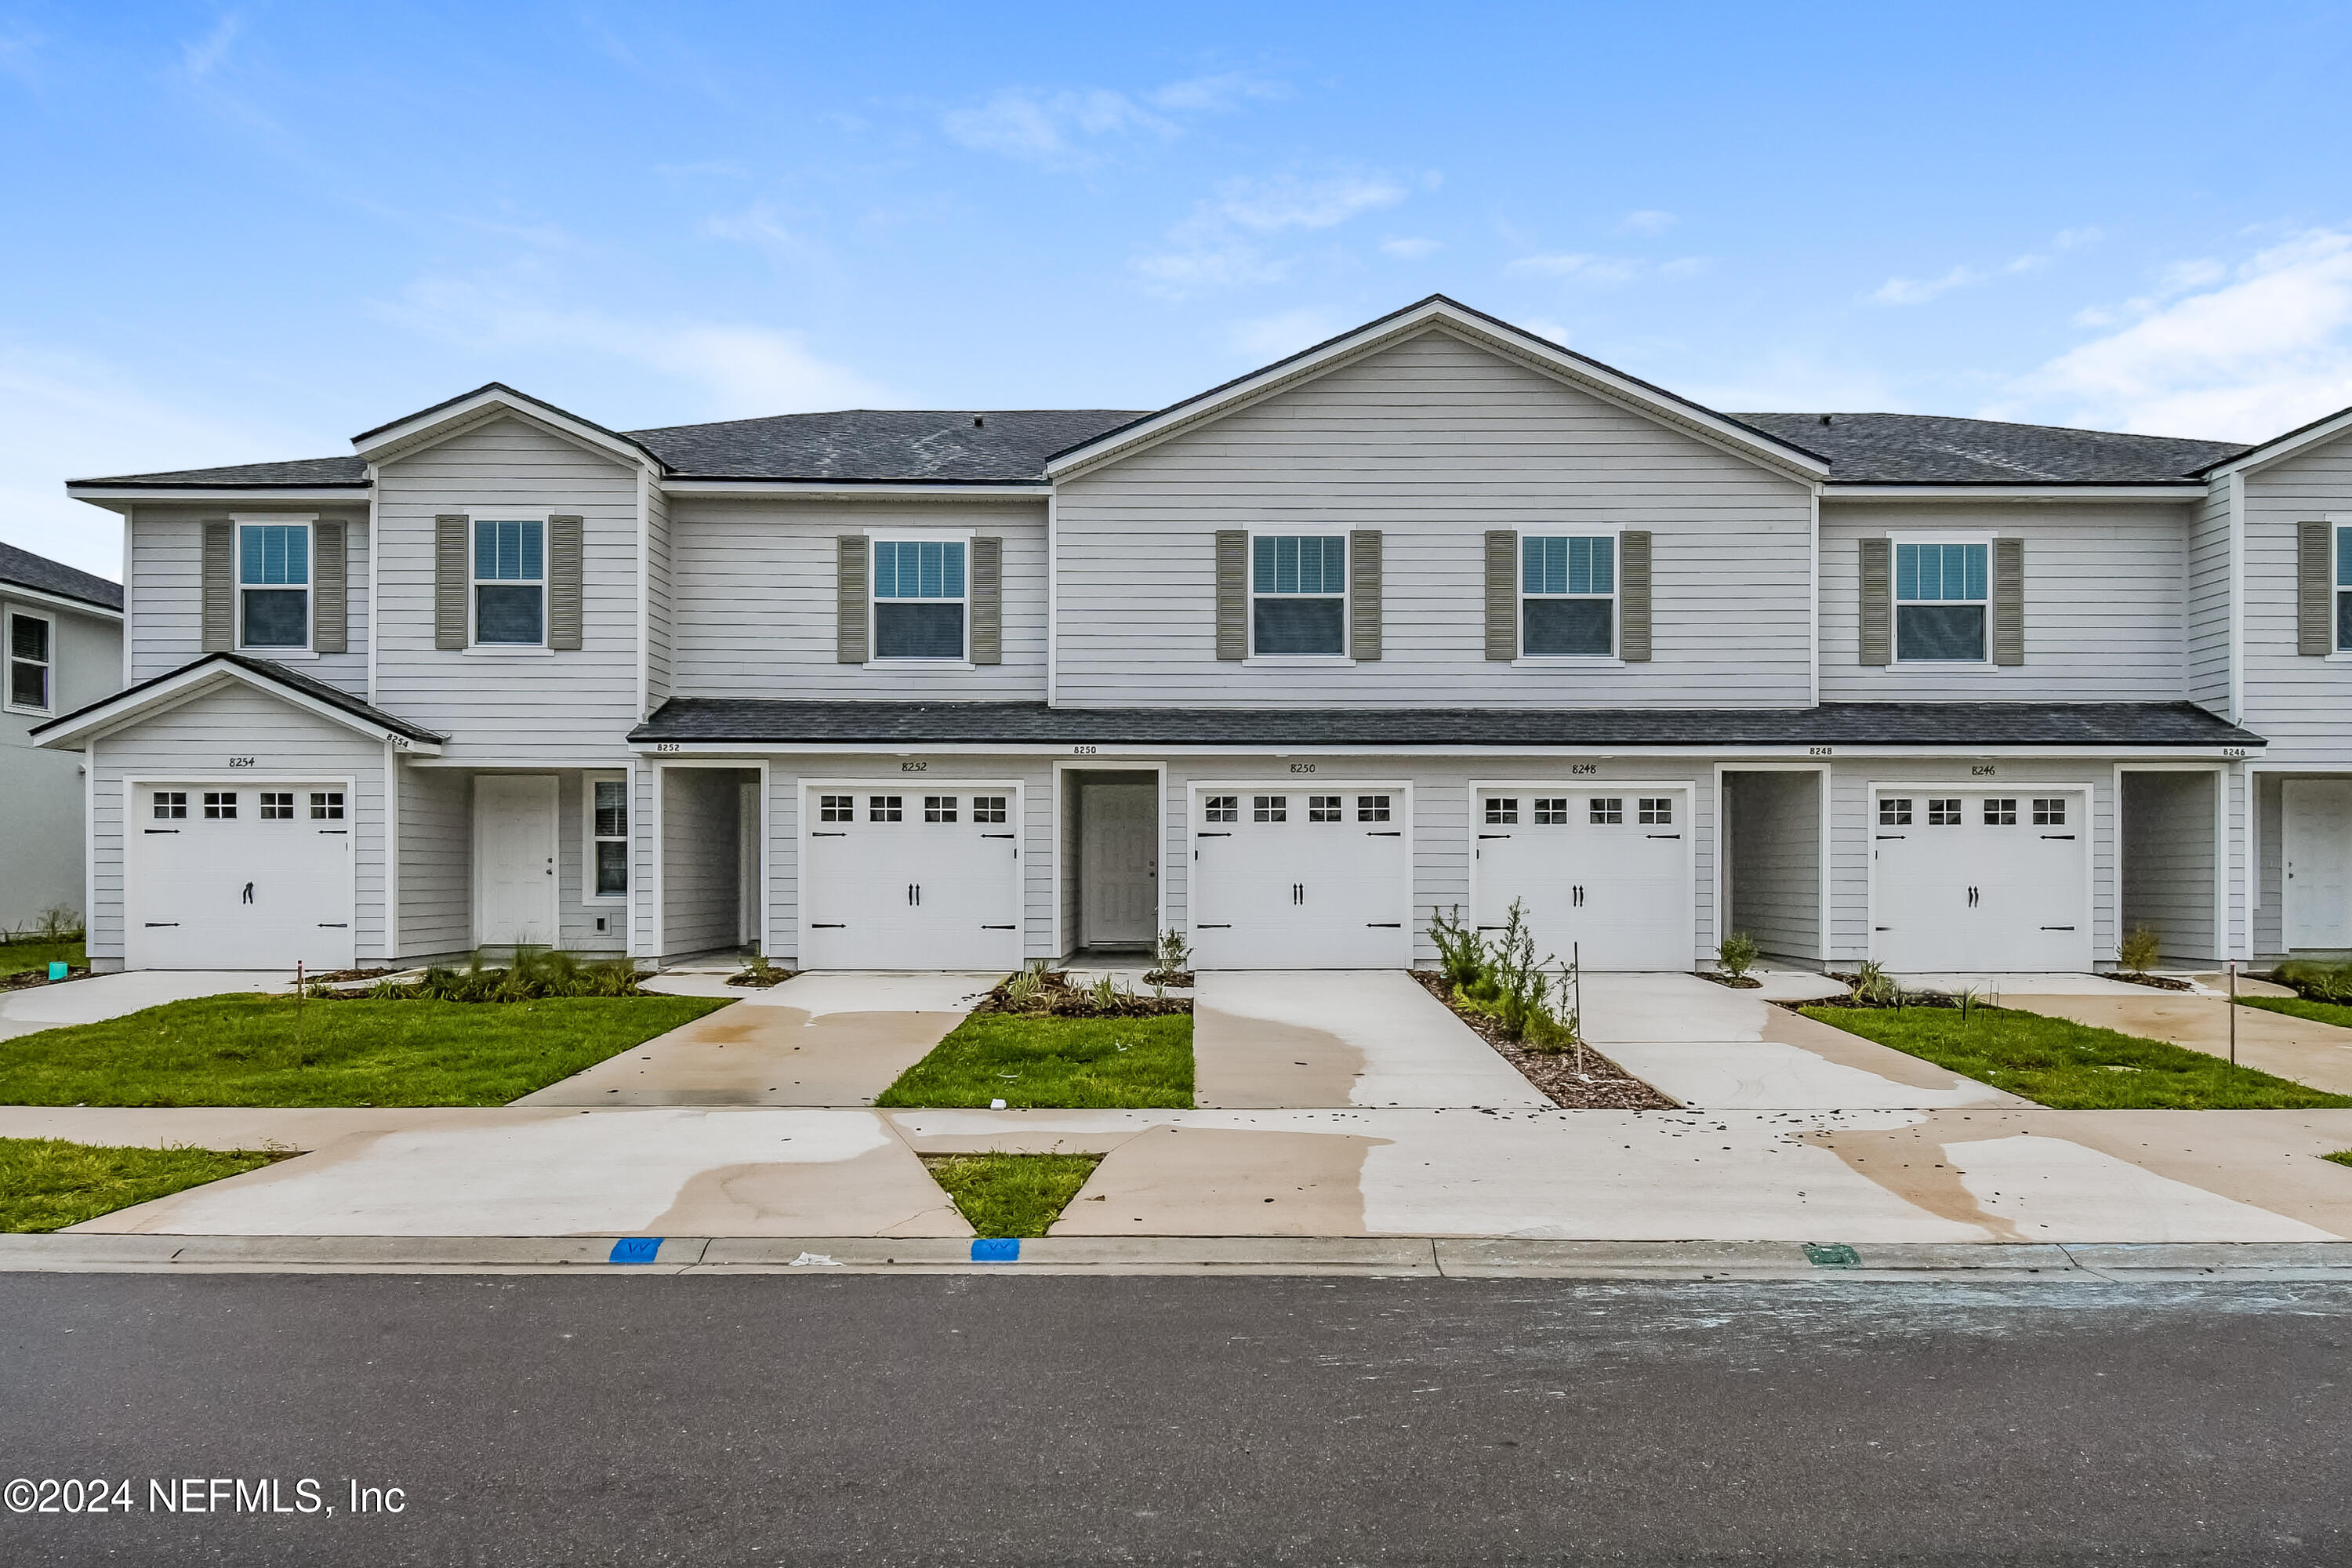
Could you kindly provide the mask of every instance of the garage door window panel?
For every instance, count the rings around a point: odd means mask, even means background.
[[[960,540],[885,540],[874,541],[873,574],[874,647],[877,659],[963,661],[967,657],[967,543]]]
[[[1902,663],[1983,663],[1988,659],[1986,636],[1990,612],[1990,542],[1896,542],[1895,548],[1896,659]]]
[[[1346,539],[1342,536],[1257,536],[1252,540],[1252,621],[1253,654],[1261,657],[1338,658],[1345,656],[1348,596]]]
[[[1616,654],[1616,541],[1613,535],[1586,536],[1524,537],[1521,542],[1521,598],[1522,655],[1528,658],[1608,658]]]
[[[239,647],[247,650],[278,652],[306,650],[310,643],[311,529],[308,523],[280,524],[242,523],[238,525]]]
[[[7,614],[7,705],[13,710],[32,713],[48,713],[52,709],[54,625],[48,616],[12,610]]]

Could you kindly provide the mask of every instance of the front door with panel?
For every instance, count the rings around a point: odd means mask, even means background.
[[[475,780],[476,945],[554,947],[559,942],[558,902],[557,780],[554,776],[480,774]]]
[[[1504,930],[1514,900],[1523,903],[1539,960],[1547,955],[1595,971],[1688,970],[1693,957],[1687,789],[1609,785],[1580,788],[1535,785],[1482,790],[1475,804],[1476,925],[1491,938]]]
[[[1079,788],[1080,941],[1087,946],[1150,946],[1157,936],[1158,793],[1154,784],[1087,784]]]
[[[810,969],[1010,970],[1021,964],[1021,893],[1015,795],[1008,788],[888,788],[816,785],[804,795],[808,825],[801,889],[805,912],[801,965]]]
[[[2282,782],[2284,944],[2289,949],[2340,950],[2352,947],[2352,780],[2288,780]]]
[[[1301,789],[1201,794],[1193,839],[1192,885],[1195,964],[1207,969],[1404,968],[1412,963],[1411,889],[1402,791],[1392,788],[1326,784]]]
[[[1881,791],[1874,808],[1874,955],[1890,971],[1916,973],[1961,971],[2032,973],[2087,970],[2093,960],[2085,869],[2088,853],[2087,795],[2083,791],[2018,785],[2014,793],[1923,789]]]
[[[293,969],[298,963],[316,972],[346,969],[354,963],[352,814],[347,786],[295,780],[241,780],[236,784],[194,783],[137,785],[127,799],[126,963],[132,968]]]

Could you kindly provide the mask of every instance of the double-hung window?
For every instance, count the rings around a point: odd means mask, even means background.
[[[308,649],[311,640],[311,531],[310,523],[239,522],[237,526],[238,647],[259,651]]]
[[[2335,549],[2334,579],[2335,614],[2335,647],[2338,652],[2352,653],[2352,526],[2337,525],[2333,530]]]
[[[873,647],[875,658],[961,660],[967,658],[967,542],[961,540],[877,540],[873,541]]]
[[[589,823],[593,886],[592,897],[598,900],[621,900],[628,894],[629,790],[625,777],[590,778]]]
[[[1343,657],[1347,650],[1347,542],[1344,536],[1259,536],[1252,539],[1252,653],[1260,657]]]
[[[475,646],[536,647],[546,644],[546,525],[544,518],[512,520],[478,518],[473,521],[472,601]]]
[[[1529,658],[1612,656],[1616,650],[1616,542],[1613,535],[1521,537],[1521,653]]]
[[[21,711],[44,714],[52,710],[54,685],[54,622],[47,616],[13,609],[6,614],[7,707]]]
[[[1984,662],[1986,658],[1990,601],[1989,542],[1906,542],[1897,540],[1894,547],[1895,652],[1897,662]]]

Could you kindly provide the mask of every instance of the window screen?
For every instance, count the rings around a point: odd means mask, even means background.
[[[1346,541],[1343,536],[1260,536],[1253,539],[1252,593],[1253,650],[1259,655],[1339,656],[1345,654]]]

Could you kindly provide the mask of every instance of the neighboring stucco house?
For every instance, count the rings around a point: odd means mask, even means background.
[[[32,727],[87,705],[121,688],[123,680],[121,589],[114,583],[5,543],[0,543],[0,648],[5,651],[5,686],[0,688],[0,799],[9,806],[5,832],[0,834],[0,931],[18,931],[61,909],[79,917],[85,908],[85,780],[81,757],[37,747],[28,737]]]
[[[750,942],[800,967],[988,969],[1187,931],[1204,967],[1380,967],[1427,959],[1433,911],[1494,925],[1523,900],[1546,950],[1603,968],[1687,969],[1735,929],[1786,959],[1918,970],[2076,970],[2112,961],[2123,932],[2147,923],[2176,961],[2352,948],[2352,412],[2257,447],[1901,415],[1720,414],[1439,297],[1163,410],[842,411],[618,433],[496,384],[358,436],[349,457],[75,481],[68,491],[126,520],[131,686],[37,732],[93,770],[93,959],[132,966],[377,963],[524,942],[657,961]]]

